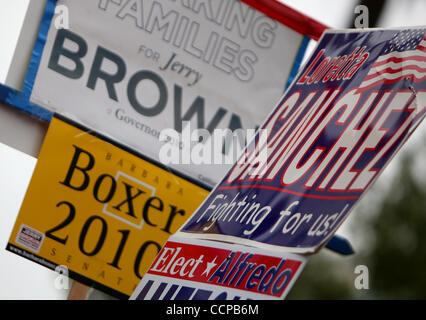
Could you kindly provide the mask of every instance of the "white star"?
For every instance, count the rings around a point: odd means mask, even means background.
[[[212,268],[217,265],[215,262],[215,261],[217,257],[217,255],[212,261],[207,263],[206,269],[204,271],[201,275],[202,277],[205,273],[206,275],[207,278]]]

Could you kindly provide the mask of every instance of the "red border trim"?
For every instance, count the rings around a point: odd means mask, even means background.
[[[329,29],[329,27],[301,13],[277,0],[241,0],[241,1],[263,13],[273,19],[302,34],[306,35],[315,40],[319,39],[324,30]]]

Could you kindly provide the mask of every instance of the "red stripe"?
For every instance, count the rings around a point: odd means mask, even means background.
[[[426,57],[413,55],[414,56],[402,57],[404,58],[395,57],[391,57],[387,59],[382,61],[376,62],[371,66],[373,67],[377,67],[386,64],[390,62],[398,63],[407,61],[411,60],[415,61],[426,62]]]
[[[360,198],[357,196],[327,196],[313,195],[294,191],[282,188],[275,187],[262,185],[240,185],[238,186],[222,187],[218,187],[218,190],[235,189],[253,188],[256,189],[265,189],[277,191],[281,192],[300,196],[308,198],[320,199],[331,200],[354,200]]]
[[[376,72],[372,74],[366,76],[363,81],[366,81],[378,76],[385,74],[395,74],[400,72],[403,70],[415,70],[421,72],[426,72],[426,68],[422,68],[416,65],[409,65],[405,66],[406,65],[402,66],[397,69],[393,69],[390,67]]]
[[[300,33],[308,36],[315,40],[319,39],[324,30],[329,29],[329,27],[297,11],[276,0],[240,0],[243,2],[263,13],[273,19]]]
[[[381,83],[386,84],[390,84],[401,80],[404,78],[408,78],[415,82],[416,83],[422,82],[425,78],[426,80],[426,75],[420,78],[418,78],[413,75],[406,75],[393,79],[381,79],[365,87],[360,87],[362,86],[362,82],[359,88],[359,90],[367,90]]]
[[[423,52],[426,52],[426,47],[421,45],[420,45],[415,49]]]

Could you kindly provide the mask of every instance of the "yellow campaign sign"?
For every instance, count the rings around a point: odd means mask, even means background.
[[[70,276],[75,279],[120,297],[130,296],[162,246],[166,241],[198,207],[208,194],[207,190],[177,173],[171,171],[116,143],[62,117],[56,116],[52,119],[32,178],[8,243],[8,250],[53,269],[59,265],[67,266]]]

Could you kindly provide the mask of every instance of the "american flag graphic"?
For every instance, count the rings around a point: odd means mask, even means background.
[[[392,37],[384,51],[383,55],[379,56],[360,85],[359,89],[367,89],[383,83],[389,84],[405,79],[410,79],[415,82],[420,82],[424,80],[426,76],[426,38],[425,33],[426,29],[412,29],[410,30],[403,30],[398,32]]]

